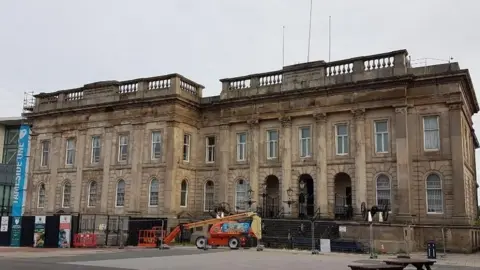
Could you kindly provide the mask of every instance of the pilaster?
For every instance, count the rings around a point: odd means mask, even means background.
[[[229,144],[230,146],[230,125],[226,124],[220,126],[220,158],[219,162],[220,178],[218,183],[219,185],[219,190],[218,194],[219,194],[217,198],[219,203],[228,201],[228,172],[230,157]]]
[[[167,121],[166,140],[166,167],[164,191],[164,212],[168,215],[174,214],[177,207],[175,199],[175,191],[176,173],[180,156],[178,155],[179,151],[176,151],[176,145],[175,138],[177,135],[176,127],[178,126],[178,123],[174,121]],[[179,144],[177,147],[181,147]]]
[[[328,188],[327,165],[327,129],[326,127],[327,117],[326,113],[316,113],[313,115],[316,121],[316,134],[317,134],[315,143],[316,147],[315,156],[316,154],[316,173],[317,177],[315,187],[315,201],[316,207],[320,207],[320,215],[322,218],[333,217],[333,205],[330,207],[328,204]]]
[[[130,186],[133,193],[130,194],[134,195],[130,198],[129,210],[133,212],[139,212],[141,208],[140,207],[142,182],[143,154],[144,148],[145,126],[142,122],[141,124],[134,124],[133,127],[133,151],[131,171],[131,184]]]
[[[281,195],[282,202],[289,200],[288,193],[287,195],[287,190],[292,186],[291,179],[292,174],[291,169],[292,156],[291,143],[291,118],[288,116],[283,116],[279,119],[282,126],[281,138],[282,146],[282,179],[281,183],[282,191],[282,197]],[[283,202],[283,206],[285,210],[285,213],[291,213],[291,210],[287,204]]]
[[[38,149],[39,145],[38,140],[38,136],[35,132],[31,131],[30,135],[29,148],[29,153],[27,157],[27,172],[25,196],[25,212],[32,213],[33,204],[32,204],[34,192],[33,177],[33,172],[35,171],[37,159],[37,157],[39,161],[40,154],[36,154],[40,152]]]
[[[51,144],[51,150],[52,148],[50,159],[50,178],[48,186],[46,187],[48,195],[47,200],[48,205],[47,206],[47,212],[52,213],[55,211],[55,202],[57,186],[57,181],[58,181],[57,177],[60,160],[61,152],[63,148],[62,145],[62,132],[54,132]]]
[[[360,214],[360,207],[362,203],[367,201],[367,190],[366,167],[365,130],[365,109],[357,109],[352,111],[355,121],[355,134],[354,138],[355,142],[355,189],[354,213]]]
[[[410,221],[412,213],[411,200],[411,160],[409,151],[408,132],[408,107],[406,106],[395,107],[395,139],[397,159],[397,194],[396,198],[399,198],[391,205],[396,205],[398,208],[398,213],[395,219],[401,221]]]
[[[80,205],[82,193],[82,186],[83,172],[85,152],[86,146],[85,148],[86,142],[86,135],[87,129],[81,129],[78,134],[77,141],[77,146],[75,159],[76,171],[76,177],[74,185],[73,183],[74,188],[73,204],[73,212],[80,212],[81,207]]]
[[[116,152],[117,148],[113,146],[113,133],[114,131],[112,127],[106,127],[104,130],[104,136],[102,141],[103,167],[103,179],[95,179],[99,182],[102,182],[101,188],[100,199],[100,213],[107,213],[108,211],[109,181],[110,183],[110,167],[114,161],[114,157],[116,156]],[[86,192],[88,192],[88,186],[86,186]],[[99,199],[97,195],[97,204]],[[91,179],[85,179],[88,181]],[[88,206],[88,201],[86,201],[86,202]]]
[[[450,145],[452,156],[452,173],[453,193],[454,205],[452,217],[461,219],[466,218],[465,191],[464,162],[464,156],[462,144],[462,127],[461,125],[462,103],[449,103],[449,109]],[[444,203],[444,212],[446,211],[446,207]],[[445,197],[445,189],[444,191],[444,199]]]
[[[259,152],[259,118],[255,116],[247,121],[249,125],[250,129],[251,139],[251,143],[249,160],[250,170],[250,188],[254,191],[253,196],[254,196],[253,200],[258,201],[259,189],[258,177],[259,173],[258,174],[259,168],[259,158],[258,160]]]

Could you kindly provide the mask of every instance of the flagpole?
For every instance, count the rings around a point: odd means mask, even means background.
[[[310,10],[309,25],[308,42],[308,47],[307,58],[307,62],[309,62],[310,56],[310,49],[311,37],[311,33],[312,17],[312,12],[313,0],[311,0],[310,3]]]
[[[285,65],[285,26],[283,26],[282,31],[282,69]]]
[[[328,49],[329,51],[328,53],[329,57],[329,63],[331,60],[331,16],[329,16],[329,39],[328,37],[329,45]]]

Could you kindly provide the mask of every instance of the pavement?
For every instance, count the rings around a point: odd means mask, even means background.
[[[260,269],[264,270],[275,269],[282,270],[303,269],[301,270],[316,269],[346,270],[349,264],[364,264],[381,263],[382,259],[392,258],[392,255],[381,255],[377,260],[370,260],[368,254],[357,254],[329,253],[314,255],[306,251],[278,250],[267,249],[259,253],[254,249],[233,251],[226,249],[199,250],[194,247],[173,247],[169,250],[145,249],[55,249],[11,248],[0,249],[0,270],[25,270],[42,269],[68,270],[72,269],[93,270],[117,270],[121,269],[138,270],[149,270],[170,269],[181,270],[192,269],[227,270]],[[447,254],[447,256],[437,258],[437,263],[433,266],[432,270],[445,270],[449,269],[468,270],[480,269],[480,254],[463,255],[459,254]],[[411,254],[412,258],[425,258],[425,254]],[[414,269],[412,266],[405,269]]]

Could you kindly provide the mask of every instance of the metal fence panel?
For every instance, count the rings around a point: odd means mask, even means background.
[[[312,247],[313,223],[309,220],[274,219],[262,219],[262,242],[266,247],[275,248],[288,248],[309,249]]]

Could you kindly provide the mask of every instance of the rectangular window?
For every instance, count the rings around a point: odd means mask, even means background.
[[[4,149],[4,152],[3,163],[8,164],[15,164],[18,162],[16,161],[17,155],[17,149],[10,149],[6,148],[8,149]]]
[[[42,141],[41,143],[42,147],[41,160],[41,166],[44,167],[48,167],[49,161],[49,155],[50,145],[50,141],[46,140],[48,141]]]
[[[302,127],[299,129],[300,147],[300,157],[304,158],[311,157],[311,128],[309,127]]]
[[[381,121],[376,121],[374,122],[375,130],[375,151],[378,153],[388,153],[389,138],[388,127],[388,122],[387,120],[383,120]]]
[[[66,141],[66,165],[73,165],[75,162],[76,142],[75,138],[68,138]]]
[[[237,161],[246,161],[246,155],[247,137],[247,133],[238,133],[237,136]]]
[[[161,159],[161,144],[162,140],[161,133],[158,131],[154,131],[152,132],[151,141],[151,160],[157,160]]]
[[[279,135],[277,130],[271,130],[267,131],[267,159],[277,159],[278,157],[278,145]]]
[[[100,136],[93,136],[92,138],[92,142],[91,159],[91,163],[93,164],[97,164],[100,162],[101,150],[101,141]]]
[[[206,163],[211,163],[215,162],[215,145],[216,141],[214,140],[217,139],[213,136],[210,136],[206,138]]]
[[[189,134],[185,134],[184,136],[183,147],[183,161],[184,161],[188,162],[190,157],[190,150],[191,136]]]
[[[437,150],[439,150],[440,146],[439,122],[439,117],[437,116],[427,116],[423,118],[424,138],[424,149],[428,151]]]
[[[118,142],[118,161],[121,162],[126,162],[128,159],[128,153],[129,151],[128,146],[129,140],[128,135],[119,135]]]
[[[347,155],[349,152],[349,146],[348,129],[348,125],[346,124],[338,124],[335,126],[336,140],[336,154],[339,155]]]

